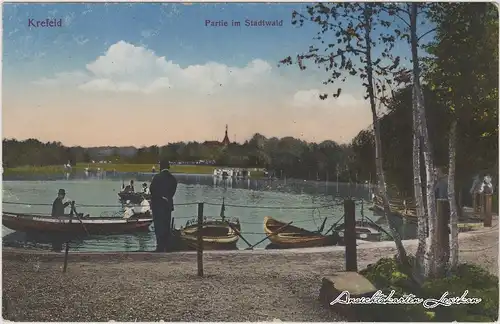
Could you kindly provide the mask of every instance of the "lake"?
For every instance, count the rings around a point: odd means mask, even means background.
[[[176,206],[173,215],[177,229],[185,225],[188,220],[195,219],[197,214],[197,202],[204,202],[204,216],[219,218],[223,197],[226,205],[225,214],[227,218],[237,217],[240,221],[243,236],[253,245],[265,237],[263,229],[263,218],[269,216],[284,221],[293,221],[294,225],[310,230],[318,230],[326,216],[326,230],[343,215],[342,198],[351,195],[356,201],[356,218],[361,219],[361,200],[365,200],[363,210],[364,216],[380,223],[380,216],[367,209],[371,204],[367,202],[371,193],[368,185],[296,180],[218,180],[209,175],[197,175],[175,174],[179,184],[175,198],[175,204],[193,204],[185,206]],[[50,214],[52,202],[57,195],[58,189],[62,188],[66,190],[67,198],[76,201],[77,211],[94,216],[119,216],[122,208],[117,195],[123,183],[134,179],[137,191],[141,184],[151,180],[151,175],[144,174],[109,173],[102,175],[74,174],[66,175],[7,177],[3,180],[3,210],[13,212]],[[145,251],[154,250],[156,241],[153,231],[148,233],[108,236],[94,236],[71,243],[71,250],[86,251]],[[4,245],[28,245],[22,233],[15,233],[3,226],[2,231]],[[241,238],[237,243],[240,250],[248,247]],[[410,231],[406,227],[400,231],[407,239]],[[266,240],[256,247],[263,248],[270,242]],[[29,204],[47,204],[47,206],[33,206]],[[40,247],[45,248],[43,244],[35,244]],[[16,205],[8,202],[23,203]]]

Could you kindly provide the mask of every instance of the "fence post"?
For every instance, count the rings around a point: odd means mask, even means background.
[[[198,217],[197,244],[197,260],[198,276],[203,277],[203,238],[202,234],[203,224],[203,213],[204,203],[202,202],[198,204]]]
[[[345,218],[344,235],[345,249],[346,267],[346,271],[353,271],[357,272],[357,255],[356,238],[355,205],[354,201],[350,199],[346,199],[344,202],[344,210]]]
[[[64,262],[63,273],[65,273],[67,269],[68,256],[69,250],[69,244],[70,238],[68,238],[67,242],[66,240],[65,253]],[[75,208],[75,203],[73,200],[71,203],[71,210],[69,216],[69,220],[70,228],[72,223],[72,218]]]
[[[486,227],[491,227],[492,225],[492,195],[490,194],[484,194],[484,198],[482,201],[484,202],[484,206],[482,210],[483,212],[483,226]]]
[[[436,207],[438,225],[437,230],[437,245],[438,253],[437,258],[440,258],[441,263],[444,267],[443,269],[438,269],[438,272],[443,273],[446,271],[446,265],[449,259],[450,243],[450,230],[449,226],[450,214],[450,208],[448,199],[437,199],[436,202],[437,202]]]

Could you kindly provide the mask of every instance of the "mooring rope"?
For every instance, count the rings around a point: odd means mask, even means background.
[[[78,207],[99,208],[113,208],[126,206],[125,204],[123,205],[115,205],[95,204],[90,205],[86,204],[76,204],[74,205]],[[28,203],[10,202],[2,201],[2,204],[11,205],[15,205],[36,206],[52,206],[52,204],[34,203]],[[187,206],[196,205],[199,203],[197,202],[193,202],[189,203],[179,203],[173,205],[175,206]]]
[[[329,204],[314,206],[269,206],[247,205],[239,205],[225,204],[225,207],[241,208],[260,209],[269,209],[292,210],[306,210],[323,209],[335,207],[341,205],[341,203],[337,203],[335,204]],[[216,203],[204,202],[204,204],[212,206],[220,206],[220,203]]]

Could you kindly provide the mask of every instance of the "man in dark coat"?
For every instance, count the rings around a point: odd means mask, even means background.
[[[64,203],[63,201],[65,197],[65,190],[63,189],[59,189],[58,195],[57,197],[54,201],[52,207],[52,217],[60,217],[65,215],[64,210],[65,208],[69,206],[70,202],[69,201]]]
[[[168,161],[164,160],[160,162],[160,172],[155,175],[150,185],[151,200],[153,219],[157,244],[156,252],[167,252],[168,248],[167,246],[171,241],[171,231],[170,231],[172,212],[174,209],[174,203],[173,198],[176,192],[177,186],[177,181],[173,175],[169,171],[170,165]]]

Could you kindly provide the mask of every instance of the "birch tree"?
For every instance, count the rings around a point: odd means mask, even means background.
[[[421,45],[422,39],[435,30],[429,28],[418,36],[419,17],[428,12],[427,4],[413,2],[404,4],[390,3],[384,5],[382,11],[393,17],[392,30],[398,38],[406,40],[410,44],[412,65],[411,69],[402,69],[398,71],[396,80],[402,83],[412,82],[413,92],[412,105],[413,127],[413,173],[414,195],[418,220],[418,227],[417,231],[418,243],[415,268],[421,279],[437,272],[437,238],[436,234],[437,223],[434,188],[435,184],[435,170],[432,149],[429,137],[425,110],[424,97],[421,84],[421,70],[418,50]],[[426,204],[424,204],[421,174],[422,166],[420,160],[421,153],[424,158],[426,194]],[[428,223],[429,243],[427,245],[427,225]]]
[[[442,103],[449,107],[450,112],[449,137],[448,196],[450,207],[451,238],[450,265],[452,269],[456,267],[458,263],[459,246],[458,241],[458,214],[455,190],[455,169],[458,140],[466,125],[486,118],[496,120],[498,113],[498,11],[491,3],[437,3],[432,5],[430,16],[437,26],[436,41],[428,46],[427,51],[434,56],[429,60],[430,64],[429,72],[426,78]],[[485,129],[483,135],[487,136],[496,129]]]
[[[375,3],[336,3],[332,4],[320,3],[307,7],[307,15],[296,12],[292,13],[292,23],[302,26],[305,21],[319,25],[320,29],[315,40],[320,42],[319,47],[312,45],[307,53],[298,55],[294,60],[290,56],[279,62],[283,64],[297,64],[302,71],[306,69],[305,61],[309,60],[314,62],[317,66],[325,68],[330,75],[324,85],[333,84],[339,81],[344,82],[349,78],[358,77],[366,91],[365,99],[369,99],[375,140],[375,161],[378,190],[382,197],[385,217],[390,227],[390,232],[394,239],[398,253],[399,262],[407,265],[407,256],[399,234],[389,220],[391,211],[388,197],[382,158],[382,145],[380,135],[380,126],[378,114],[378,109],[389,100],[385,95],[387,88],[392,82],[392,72],[398,69],[400,58],[391,56],[391,51],[394,46],[394,36],[387,35],[380,31],[390,26],[389,22],[380,17],[380,5]],[[342,89],[338,89],[333,95],[335,99],[340,96]],[[375,53],[375,46],[382,49],[380,56]],[[320,99],[325,100],[329,94],[321,94]],[[320,54],[320,46],[323,52],[327,54]]]

